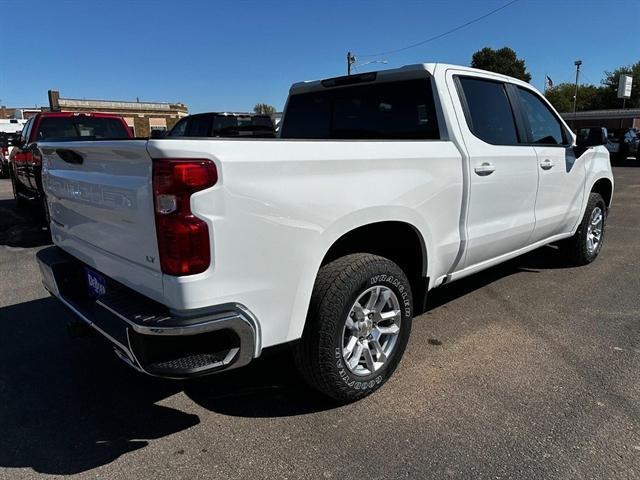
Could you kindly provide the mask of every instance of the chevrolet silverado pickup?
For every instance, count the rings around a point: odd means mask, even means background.
[[[613,181],[604,129],[592,129],[578,140],[550,104],[528,83],[490,72],[442,64],[419,64],[396,69],[294,84],[290,89],[278,139],[167,138],[163,139],[40,143],[44,184],[49,205],[54,246],[38,252],[44,286],[82,320],[106,337],[121,359],[144,374],[179,379],[245,366],[266,348],[288,343],[304,380],[324,394],[344,403],[364,397],[377,389],[392,375],[407,345],[413,317],[425,309],[427,291],[554,242],[575,265],[586,265],[597,257],[603,245],[606,217],[612,199]]]

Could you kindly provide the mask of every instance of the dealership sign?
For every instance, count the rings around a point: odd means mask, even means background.
[[[631,97],[632,81],[633,80],[632,76],[622,74],[619,78],[618,98],[627,99]]]

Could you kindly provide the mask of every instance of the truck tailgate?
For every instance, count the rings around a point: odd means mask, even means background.
[[[151,189],[152,161],[146,149],[146,141],[124,140],[119,141],[44,143],[40,145],[43,156],[43,183],[49,204],[53,237],[56,244],[90,264],[102,255],[109,258],[106,274],[119,279],[118,259],[129,265],[124,271],[130,274],[132,264],[147,271],[157,284],[147,286],[157,291],[162,292],[162,284],[155,228],[153,197]]]

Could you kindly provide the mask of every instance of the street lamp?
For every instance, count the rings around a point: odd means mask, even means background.
[[[576,77],[575,81],[574,100],[573,110],[572,127],[574,127],[576,113],[577,105],[577,99],[579,79],[580,66],[582,65],[582,61],[579,59],[574,62],[574,64],[576,67]]]

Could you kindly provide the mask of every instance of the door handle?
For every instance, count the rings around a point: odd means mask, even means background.
[[[545,159],[540,163],[540,167],[544,170],[548,170],[552,168],[554,165],[554,163],[549,159]]]
[[[480,176],[485,176],[489,175],[495,171],[495,166],[489,162],[483,162],[480,166],[476,166],[474,169],[475,173]]]

